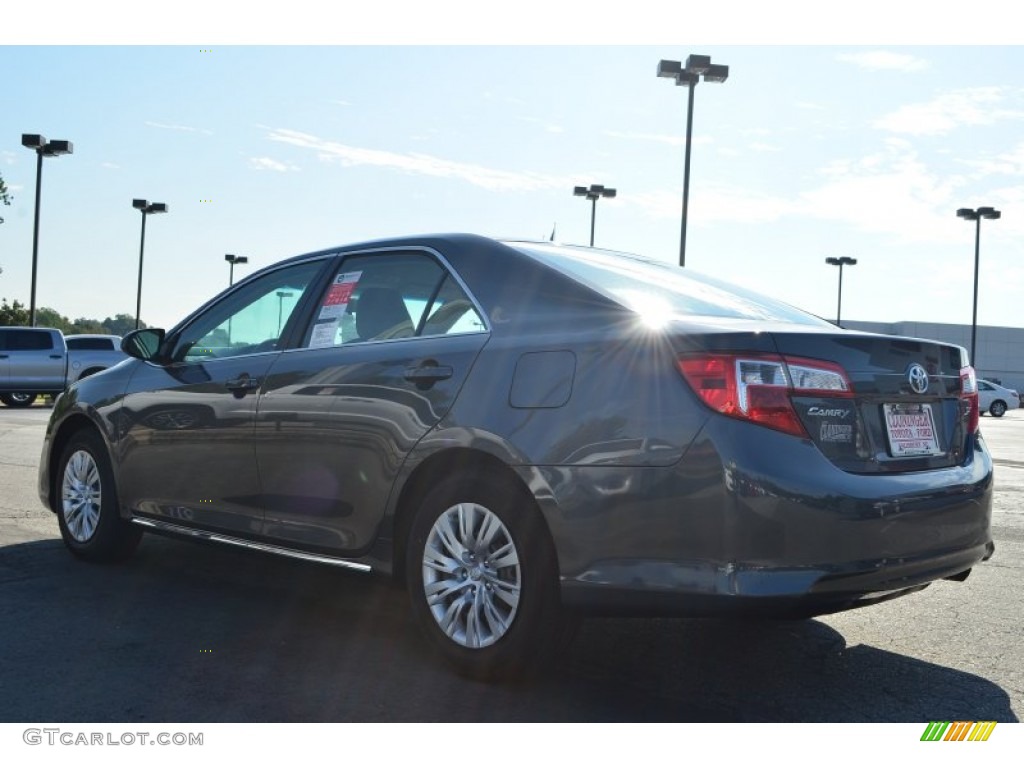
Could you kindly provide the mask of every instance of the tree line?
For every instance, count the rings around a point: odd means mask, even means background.
[[[133,315],[122,313],[100,320],[85,318],[70,319],[51,308],[42,307],[36,309],[36,326],[56,328],[67,334],[112,334],[122,336],[135,329],[135,319]],[[28,307],[16,300],[10,302],[5,297],[0,302],[0,326],[29,326],[30,313]],[[140,327],[147,327],[145,323],[140,322]]]

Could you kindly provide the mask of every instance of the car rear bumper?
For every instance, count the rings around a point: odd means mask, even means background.
[[[994,552],[990,528],[993,485],[992,461],[982,438],[975,438],[963,465],[920,472],[862,475],[843,472],[826,459],[810,441],[724,418],[713,420],[676,467],[574,467],[536,468],[550,488],[550,501],[538,496],[558,551],[564,604],[589,612],[695,616],[739,613],[816,615],[850,608],[920,589],[935,580],[960,577]]]
[[[770,568],[734,563],[719,564],[642,561],[619,561],[602,563],[578,576],[562,579],[562,596],[565,606],[590,614],[683,616],[687,617],[745,615],[805,617],[841,611],[872,604],[921,590],[937,579],[964,580],[973,565],[992,556],[994,545],[990,542],[981,547],[911,560],[854,563],[842,567],[824,566],[816,568]]]

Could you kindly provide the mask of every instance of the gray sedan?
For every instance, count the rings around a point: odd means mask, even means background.
[[[666,264],[630,255],[543,243],[499,242],[471,235],[440,235],[362,243],[299,256],[261,270],[214,298],[169,331],[147,329],[127,335],[123,348],[136,360],[74,385],[54,406],[40,463],[39,494],[55,513],[67,548],[85,561],[122,560],[134,551],[144,531],[185,536],[391,576],[407,588],[418,624],[442,655],[464,673],[493,679],[531,671],[570,639],[576,616],[594,614],[807,616],[852,608],[922,589],[935,579],[965,579],[973,566],[991,555],[992,460],[978,429],[978,386],[964,349],[939,342],[847,332],[789,306]]]

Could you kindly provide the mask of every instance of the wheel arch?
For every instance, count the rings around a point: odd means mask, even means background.
[[[517,469],[488,452],[473,448],[458,447],[443,450],[433,454],[418,464],[403,484],[394,508],[392,519],[391,575],[396,584],[404,583],[406,550],[409,534],[419,501],[440,479],[446,478],[457,472],[486,473],[509,483],[523,494],[524,500],[532,503],[541,519],[548,537],[555,543],[550,527],[535,494],[531,492],[530,484]]]
[[[75,413],[64,420],[59,426],[51,439],[47,459],[47,465],[50,469],[48,493],[50,509],[57,512],[54,505],[56,497],[58,479],[56,469],[56,465],[63,453],[66,446],[73,436],[83,430],[90,430],[97,434],[107,448],[108,456],[112,458],[109,444],[103,432],[95,422],[83,413]]]

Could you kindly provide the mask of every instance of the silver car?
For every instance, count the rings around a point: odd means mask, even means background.
[[[978,379],[979,408],[981,413],[988,413],[994,417],[1001,417],[1009,410],[1017,409],[1020,405],[1020,399],[1017,391],[986,380]]]

